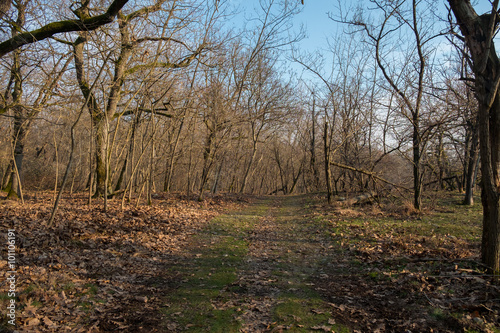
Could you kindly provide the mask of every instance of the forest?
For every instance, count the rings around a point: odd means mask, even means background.
[[[312,332],[500,332],[499,284],[500,254],[500,61],[494,44],[500,23],[498,0],[479,3],[468,0],[374,0],[325,2],[320,14],[331,23],[324,31],[309,31],[306,24],[315,17],[304,14],[313,1],[279,0],[230,1],[226,0],[0,0],[0,219],[2,238],[0,267],[7,278],[0,287],[0,306],[8,311],[0,319],[0,330],[48,331],[213,332]],[[311,36],[324,36],[320,45],[304,47]]]

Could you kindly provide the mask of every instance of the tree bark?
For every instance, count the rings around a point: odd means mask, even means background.
[[[252,155],[251,153],[250,159],[245,171],[244,176],[242,183],[242,185],[240,189],[240,193],[243,194],[246,188],[250,171],[253,165],[254,160],[257,152],[257,143],[256,138],[254,138],[253,142]]]
[[[475,182],[477,174],[477,170],[479,161],[479,154],[478,150],[479,146],[479,135],[476,124],[472,129],[472,135],[471,142],[469,150],[466,174],[465,177],[466,188],[465,189],[464,205],[472,206],[474,203],[473,195],[474,193]]]
[[[497,16],[498,0],[493,1],[492,12],[478,16],[469,0],[448,0],[450,7],[454,14],[471,55],[475,77],[475,89],[479,107],[478,118],[481,165],[482,178],[481,185],[482,191],[481,195],[483,206],[483,228],[481,254],[483,263],[495,274],[500,274],[500,197],[499,193],[500,185],[500,130],[500,99],[498,95],[498,87],[500,80],[500,62],[495,49],[493,41],[498,23]]]
[[[31,31],[18,34],[6,41],[0,43],[0,58],[9,53],[25,45],[33,43],[53,36],[58,33],[77,31],[88,31],[97,29],[101,26],[112,22],[120,10],[129,0],[115,0],[110,5],[105,13],[103,14],[91,17],[85,17],[81,16],[80,19],[54,22],[48,24],[38,29]],[[78,9],[74,11],[78,13]]]
[[[12,163],[13,165],[11,177],[11,184],[7,198],[22,198],[22,177],[22,167],[24,156],[24,146],[27,130],[28,116],[21,104],[23,92],[22,82],[21,63],[20,58],[21,54],[20,50],[16,50],[13,56],[13,62],[11,70],[14,81],[14,85],[12,93],[13,105],[12,109],[14,114],[13,127],[14,130],[12,139],[14,146],[13,160]],[[15,26],[12,26],[12,36],[15,37],[19,35],[18,29],[24,26],[25,20],[25,14],[26,4],[20,3],[16,5],[18,15]]]
[[[105,160],[106,162],[106,147],[103,145],[107,142],[108,128],[105,118],[106,116],[104,112],[99,106],[90,86],[86,80],[84,65],[84,43],[86,42],[87,32],[82,32],[74,43],[73,48],[76,75],[79,86],[86,103],[87,108],[91,116],[92,124],[96,134],[95,144],[96,172],[96,192],[93,196],[99,196],[104,194],[104,185],[106,177]]]
[[[220,178],[222,171],[224,160],[222,160],[220,164],[217,172],[216,173],[215,179],[211,190],[211,193],[214,194],[217,192],[220,184]]]
[[[421,166],[421,159],[420,142],[419,127],[418,122],[419,124],[419,118],[417,113],[416,118],[414,115],[413,124],[414,122],[413,129],[413,172],[414,194],[414,208],[420,211],[421,207],[421,189],[422,191],[421,172],[420,170]]]
[[[78,38],[73,45],[75,60],[75,66],[78,82],[83,95],[87,103],[87,107],[91,115],[96,134],[95,142],[96,172],[96,191],[95,196],[107,195],[109,189],[106,188],[107,178],[108,141],[110,128],[109,125],[116,110],[121,97],[121,90],[125,76],[126,64],[132,52],[130,45],[130,36],[127,27],[128,21],[122,16],[119,21],[119,29],[121,37],[121,48],[119,57],[115,62],[114,75],[105,112],[100,108],[95,97],[92,92],[86,79],[84,65],[84,44],[87,38],[87,32],[81,32]]]
[[[6,169],[5,173],[4,173],[1,186],[3,186],[0,188],[4,191],[8,191],[11,184],[12,170],[14,164],[12,159]]]
[[[315,189],[317,192],[319,185],[320,180],[319,177],[319,173],[316,164],[316,124],[315,101],[315,97],[313,93],[313,103],[311,113],[311,123],[312,121],[311,132],[310,152],[311,154],[310,163],[311,171],[312,169],[313,178]]]
[[[323,137],[324,149],[324,159],[325,173],[327,192],[327,198],[328,204],[331,204],[332,202],[333,197],[332,188],[331,171],[330,166],[330,149],[328,132],[329,130],[328,122],[326,121],[325,120]]]
[[[198,201],[202,201],[203,199],[204,188],[208,180],[208,177],[212,167],[214,158],[213,154],[213,146],[215,138],[215,132],[209,129],[209,131],[206,137],[204,150],[203,157],[203,166],[200,184],[200,188],[199,192]]]

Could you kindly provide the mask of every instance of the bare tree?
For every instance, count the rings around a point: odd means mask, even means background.
[[[53,99],[54,92],[61,77],[65,72],[70,62],[67,54],[59,54],[51,51],[45,52],[40,56],[46,56],[52,58],[52,63],[47,65],[43,64],[34,53],[26,54],[19,49],[13,52],[10,64],[10,78],[0,104],[4,106],[0,110],[0,114],[12,112],[13,127],[12,140],[14,153],[10,162],[10,172],[6,174],[2,183],[4,189],[9,189],[8,197],[15,198],[21,196],[22,179],[26,137],[36,117],[43,109],[46,104]],[[19,27],[23,27],[25,23],[28,9],[28,1],[24,0],[20,1],[15,0],[13,5],[17,13],[17,18],[11,29],[13,36],[19,35]],[[26,96],[22,93],[26,88],[33,93]]]
[[[499,192],[500,184],[500,131],[500,97],[498,93],[498,89],[500,82],[500,61],[493,40],[497,33],[499,25],[498,14],[498,0],[493,1],[491,12],[482,15],[478,15],[469,0],[448,0],[449,5],[455,16],[459,27],[470,53],[475,80],[475,91],[478,102],[479,122],[480,153],[481,159],[483,218],[482,261],[496,274],[500,274],[500,196]]]
[[[75,59],[75,66],[78,83],[87,104],[96,133],[95,145],[96,149],[96,195],[103,195],[108,192],[104,185],[106,181],[108,150],[108,138],[110,130],[109,126],[116,117],[124,114],[127,110],[118,113],[118,107],[123,95],[122,90],[128,76],[144,71],[151,71],[156,68],[174,69],[187,67],[201,53],[205,46],[202,42],[195,50],[190,50],[188,45],[170,36],[168,28],[171,19],[173,20],[178,9],[176,1],[166,9],[167,13],[161,36],[157,37],[142,36],[137,37],[131,27],[134,21],[152,13],[161,10],[165,0],[159,0],[152,5],[127,14],[118,13],[118,28],[120,36],[118,55],[113,63],[114,71],[108,91],[103,94],[107,99],[105,107],[101,105],[96,95],[90,91],[84,64],[84,45],[90,41],[88,32],[80,32],[75,42],[63,42],[72,45]],[[188,49],[190,53],[176,60],[170,60],[167,55],[165,62],[156,60],[164,48],[161,43],[170,43],[179,45]],[[148,62],[144,62],[134,53],[142,43],[158,43],[155,56]],[[82,8],[78,15],[83,16],[88,16],[88,9]],[[142,112],[148,112],[157,107],[153,105],[150,109],[145,108]]]
[[[200,104],[202,121],[205,126],[206,131],[204,135],[203,150],[203,160],[198,200],[203,200],[204,190],[209,178],[209,176],[216,162],[216,158],[222,145],[226,142],[236,120],[232,117],[230,104],[232,100],[227,96],[226,92],[228,88],[224,83],[227,78],[227,74],[220,71],[210,71],[206,73],[206,89],[203,94]]]
[[[376,62],[383,76],[399,100],[403,114],[411,124],[412,132],[412,149],[414,208],[421,209],[422,183],[423,176],[422,167],[423,149],[425,145],[421,120],[422,114],[422,103],[426,88],[429,84],[426,80],[426,73],[428,72],[430,55],[433,50],[430,42],[436,37],[432,30],[431,20],[424,21],[425,19],[420,9],[423,5],[416,0],[408,1],[403,0],[397,1],[371,1],[382,15],[382,22],[379,26],[370,25],[360,13],[347,23],[360,27],[368,37],[374,48]],[[390,43],[399,43],[405,47],[407,55],[398,75],[394,72],[394,64],[388,59],[394,59],[390,56],[392,44],[385,44],[392,35],[401,33],[402,29],[407,29],[409,35],[404,35],[404,39],[394,40]],[[389,45],[389,49],[385,46]]]
[[[479,166],[479,136],[477,104],[474,94],[472,83],[474,79],[469,64],[467,52],[463,45],[456,47],[457,54],[457,68],[454,72],[449,73],[450,77],[446,77],[446,87],[447,91],[446,102],[448,102],[450,115],[461,121],[453,126],[451,130],[457,133],[450,133],[454,146],[458,146],[455,150],[463,150],[461,183],[465,185],[464,205],[473,205],[474,201],[473,195]],[[463,136],[463,141],[456,140]],[[460,80],[455,80],[458,74]],[[455,45],[457,42],[452,41]]]
[[[276,71],[272,68],[273,63],[267,54],[261,54],[256,62],[255,66],[249,76],[249,81],[245,90],[244,95],[245,104],[242,106],[246,112],[244,116],[244,122],[247,124],[251,146],[251,150],[249,159],[245,168],[241,185],[240,193],[244,193],[247,185],[251,170],[254,165],[256,155],[262,138],[270,128],[271,124],[277,124],[287,117],[292,105],[292,91],[289,84],[284,84],[284,80],[277,76]]]
[[[23,83],[23,75],[21,69],[21,53],[19,49],[13,55],[13,60],[11,72],[11,82],[13,82],[13,87],[11,92],[12,100],[12,109],[14,114],[13,139],[13,155],[9,190],[8,197],[22,197],[21,182],[21,174],[25,139],[27,130],[27,114],[22,105]],[[24,26],[26,19],[26,1],[16,1],[15,6],[17,13],[16,25],[20,27]],[[13,25],[11,29],[13,37],[18,36],[18,29]]]

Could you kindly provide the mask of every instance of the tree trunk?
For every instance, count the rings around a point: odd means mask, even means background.
[[[438,144],[436,154],[437,159],[438,175],[437,173],[438,179],[438,190],[444,190],[445,188],[444,177],[445,179],[445,163],[444,158],[445,156],[443,144],[443,137],[444,133],[440,132],[438,136]]]
[[[482,191],[481,195],[483,206],[483,229],[481,253],[483,262],[495,274],[500,274],[500,197],[499,193],[500,185],[500,130],[500,99],[498,95],[498,87],[500,80],[500,63],[493,42],[498,24],[497,16],[498,0],[494,1],[492,5],[492,13],[478,16],[469,0],[448,0],[450,7],[454,13],[471,55],[475,77],[475,89],[479,107],[478,118],[480,150],[482,178],[481,185]]]
[[[2,190],[4,191],[8,191],[11,185],[12,173],[14,162],[15,161],[11,160],[8,165],[6,170],[3,176],[1,187]]]
[[[248,179],[250,172],[252,166],[256,155],[257,149],[257,143],[254,139],[253,143],[253,147],[252,154],[250,158],[250,160],[245,171],[244,177],[242,183],[242,187],[241,185],[240,192],[241,194],[244,193],[245,189],[247,185]]]
[[[282,190],[285,195],[286,193],[286,184],[285,175],[281,162],[279,153],[279,149],[276,147],[275,146],[274,152],[275,158],[279,171],[281,182],[281,186],[282,186],[281,190]],[[280,190],[280,189],[276,189],[276,195]]]
[[[11,185],[8,194],[8,198],[21,198],[22,176],[22,168],[24,156],[24,143],[26,135],[26,118],[23,114],[23,107],[17,104],[14,108],[14,130],[13,137],[14,147],[13,166],[11,174]],[[14,96],[18,93],[21,94],[22,92],[19,84],[19,88],[14,88],[17,93],[13,94]]]
[[[86,41],[87,33],[81,32],[73,45],[73,50],[75,62],[75,69],[78,82],[82,94],[85,99],[86,105],[91,116],[92,124],[96,134],[95,143],[96,171],[96,177],[95,181],[96,189],[94,196],[104,195],[104,191],[106,175],[106,148],[105,144],[107,143],[108,128],[104,112],[100,109],[90,86],[86,80],[86,76],[84,68],[84,45]]]
[[[116,192],[120,190],[124,177],[127,167],[128,155],[128,151],[127,151],[119,176],[116,184],[114,190],[114,192]]]
[[[153,111],[151,114],[151,120],[153,133],[152,140],[152,146],[150,156],[149,168],[148,173],[148,181],[147,198],[147,202],[148,206],[152,206],[152,192],[153,192],[155,188],[154,183],[155,168],[154,168],[156,153],[155,154],[156,146],[155,138],[156,128],[155,114]]]
[[[218,190],[220,182],[220,177],[222,172],[223,162],[225,161],[222,161],[219,166],[218,171],[217,171],[215,179],[211,190],[212,194],[215,194]]]
[[[478,150],[479,146],[479,134],[477,130],[477,124],[472,129],[472,137],[470,146],[466,173],[465,176],[466,187],[464,200],[462,204],[472,206],[474,202],[473,196],[477,171],[479,160],[478,156],[479,154]]]
[[[311,113],[311,119],[312,123],[311,132],[311,136],[310,151],[311,155],[310,162],[310,166],[312,171],[314,184],[316,192],[318,190],[319,186],[320,179],[319,178],[319,173],[316,164],[316,125],[315,102],[315,98],[313,94],[313,103]]]
[[[330,162],[330,152],[329,141],[328,132],[329,128],[327,120],[326,122],[325,120],[323,137],[324,145],[324,151],[325,169],[325,173],[327,192],[327,199],[329,205],[330,203],[331,205],[333,196],[332,189],[331,175]]]
[[[213,164],[213,143],[215,139],[215,134],[212,130],[207,134],[203,156],[204,160],[202,172],[201,179],[198,201],[203,201],[203,196],[204,188],[207,182],[210,171]]]
[[[107,162],[106,164],[107,156],[107,148],[109,132],[109,123],[105,120],[101,119],[94,124],[96,131],[96,140],[95,138],[96,145],[95,149],[96,165],[96,191],[94,195],[95,197],[104,195],[107,193],[105,189],[106,185],[106,179],[107,171],[106,173]]]
[[[164,192],[170,192],[170,190],[172,179],[174,167],[175,157],[176,159],[177,148],[180,141],[180,137],[183,127],[185,119],[183,117],[175,138],[174,144],[171,150],[172,152],[168,163],[165,177],[164,182],[164,186],[163,188]]]
[[[496,274],[500,273],[500,213],[499,206],[500,202],[499,189],[500,183],[499,179],[500,171],[500,132],[496,129],[500,128],[500,100],[497,94],[491,108],[480,102],[479,111],[480,146],[482,181],[482,191],[481,195],[483,207],[483,222],[482,245],[481,251],[482,255],[482,261]],[[487,92],[495,88],[490,84],[494,81],[486,81],[476,78],[476,88],[479,96],[486,96]],[[498,61],[496,64],[494,74],[499,70]]]
[[[26,135],[26,120],[24,115],[22,106],[16,105],[14,108],[14,132],[13,134],[14,150],[12,165],[13,165],[11,175],[11,184],[7,198],[21,198],[22,194],[22,168],[24,156],[24,143]],[[13,96],[19,95],[19,102],[22,92],[20,82],[18,87],[16,87]]]
[[[126,64],[132,52],[132,49],[129,44],[130,38],[127,28],[127,20],[120,19],[118,23],[122,45],[118,59],[115,62],[113,81],[109,91],[109,95],[106,108],[103,111],[99,106],[85,75],[84,60],[84,44],[87,42],[88,32],[80,32],[78,38],[73,44],[73,52],[75,59],[75,67],[78,83],[83,96],[92,119],[96,134],[95,142],[96,170],[96,192],[94,196],[108,195],[107,182],[107,172],[108,160],[110,123],[117,109],[121,96],[121,89],[124,82]]]
[[[293,193],[295,189],[301,174],[302,174],[303,164],[300,165],[297,175],[293,177],[293,180],[291,188],[289,194],[291,194]]]
[[[11,185],[7,197],[11,199],[14,198],[22,198],[22,180],[21,176],[22,164],[24,156],[23,152],[24,148],[23,144],[16,144],[14,154],[14,168],[12,169],[11,180]]]
[[[27,115],[22,106],[21,103],[23,91],[22,86],[22,77],[20,56],[21,52],[18,48],[14,53],[13,58],[13,62],[11,72],[14,79],[14,85],[12,93],[12,97],[14,106],[12,107],[14,115],[13,137],[12,138],[14,146],[13,160],[12,163],[11,184],[7,198],[22,198],[21,186],[22,180],[21,176],[24,153],[24,145],[27,129]],[[25,13],[26,5],[22,3],[17,3],[16,6],[18,12],[18,16],[16,22],[16,27],[12,27],[12,36],[14,37],[19,34],[19,29],[23,27],[25,22]]]

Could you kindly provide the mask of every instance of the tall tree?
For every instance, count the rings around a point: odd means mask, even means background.
[[[500,80],[500,63],[493,40],[497,33],[500,22],[498,18],[498,8],[499,0],[493,1],[491,12],[478,15],[469,0],[447,0],[454,14],[466,44],[469,49],[471,59],[473,64],[472,68],[475,76],[475,91],[478,102],[481,169],[482,177],[481,185],[482,189],[483,219],[482,247],[481,249],[482,261],[496,274],[500,274],[500,130],[500,98],[498,91]]]
[[[14,147],[13,159],[11,163],[12,167],[12,171],[8,196],[9,198],[22,196],[21,187],[21,173],[24,154],[24,146],[27,129],[27,123],[26,110],[22,107],[23,82],[23,75],[21,71],[21,53],[18,48],[13,55],[13,62],[11,70],[11,80],[14,82],[11,94],[12,98],[12,108],[14,115],[13,147]],[[19,27],[23,27],[26,20],[26,1],[20,0],[14,4],[17,11],[17,21],[12,25],[11,29],[13,38],[17,36]]]
[[[25,152],[26,138],[34,120],[48,102],[53,100],[55,90],[61,77],[65,72],[70,61],[67,54],[58,54],[53,50],[44,52],[40,55],[33,52],[24,52],[20,49],[16,49],[13,53],[9,64],[10,68],[10,78],[4,95],[0,97],[0,115],[12,111],[12,141],[14,153],[10,161],[9,170],[0,185],[8,191],[8,197],[15,198],[21,196],[23,165]],[[11,36],[17,36],[30,15],[29,0],[14,0],[13,7],[17,16],[16,21],[11,23]],[[26,90],[30,91],[30,94],[22,94]],[[41,62],[42,57],[47,61]]]
[[[418,211],[421,207],[421,201],[423,180],[422,164],[424,144],[422,136],[422,103],[426,87],[430,83],[426,82],[426,73],[428,72],[430,55],[432,51],[429,42],[435,38],[431,27],[425,25],[432,21],[426,19],[420,8],[424,7],[416,0],[409,1],[403,0],[394,1],[382,0],[371,1],[382,15],[382,22],[378,27],[368,23],[361,13],[348,22],[363,29],[374,47],[376,63],[386,81],[399,100],[402,112],[411,124],[412,132],[412,150],[414,206]],[[407,54],[406,59],[399,70],[399,74],[395,73],[394,62],[394,48],[392,43],[397,43],[403,47],[402,54]],[[394,34],[398,35],[398,39],[385,43]],[[404,34],[405,29],[409,34]]]
[[[107,98],[104,108],[100,103],[95,93],[90,89],[85,68],[84,47],[90,40],[89,32],[81,31],[75,42],[69,43],[73,48],[76,74],[79,86],[91,116],[96,133],[95,143],[96,171],[96,195],[102,195],[108,191],[105,187],[107,169],[106,165],[109,154],[109,144],[108,139],[110,131],[110,125],[119,114],[119,104],[123,97],[123,90],[127,77],[142,71],[150,72],[155,68],[173,69],[186,67],[204,50],[204,44],[199,45],[195,50],[177,60],[171,60],[167,56],[165,61],[159,61],[159,57],[163,48],[161,44],[171,43],[190,49],[186,44],[168,35],[170,29],[177,30],[169,26],[180,6],[175,2],[171,3],[169,7],[165,9],[167,13],[161,35],[157,37],[139,36],[145,32],[134,31],[133,26],[136,20],[161,10],[166,0],[157,0],[154,4],[126,14],[118,12],[119,45],[116,58],[113,63],[114,74],[110,78],[109,89],[103,93]],[[153,59],[144,61],[135,54],[141,45],[147,43],[159,43]],[[89,8],[82,7],[77,14],[82,19],[89,17]],[[150,109],[145,111],[151,113],[155,106]],[[120,110],[122,114],[128,110]]]
[[[262,138],[269,127],[271,123],[279,123],[281,119],[286,119],[286,113],[290,111],[292,91],[288,85],[284,85],[282,79],[278,77],[276,71],[273,67],[272,60],[268,58],[269,55],[262,54],[259,58],[249,76],[249,80],[244,96],[246,115],[244,117],[247,124],[251,143],[251,151],[249,159],[244,172],[242,183],[240,189],[240,193],[244,193],[248,183],[252,168],[254,167],[255,159]]]

